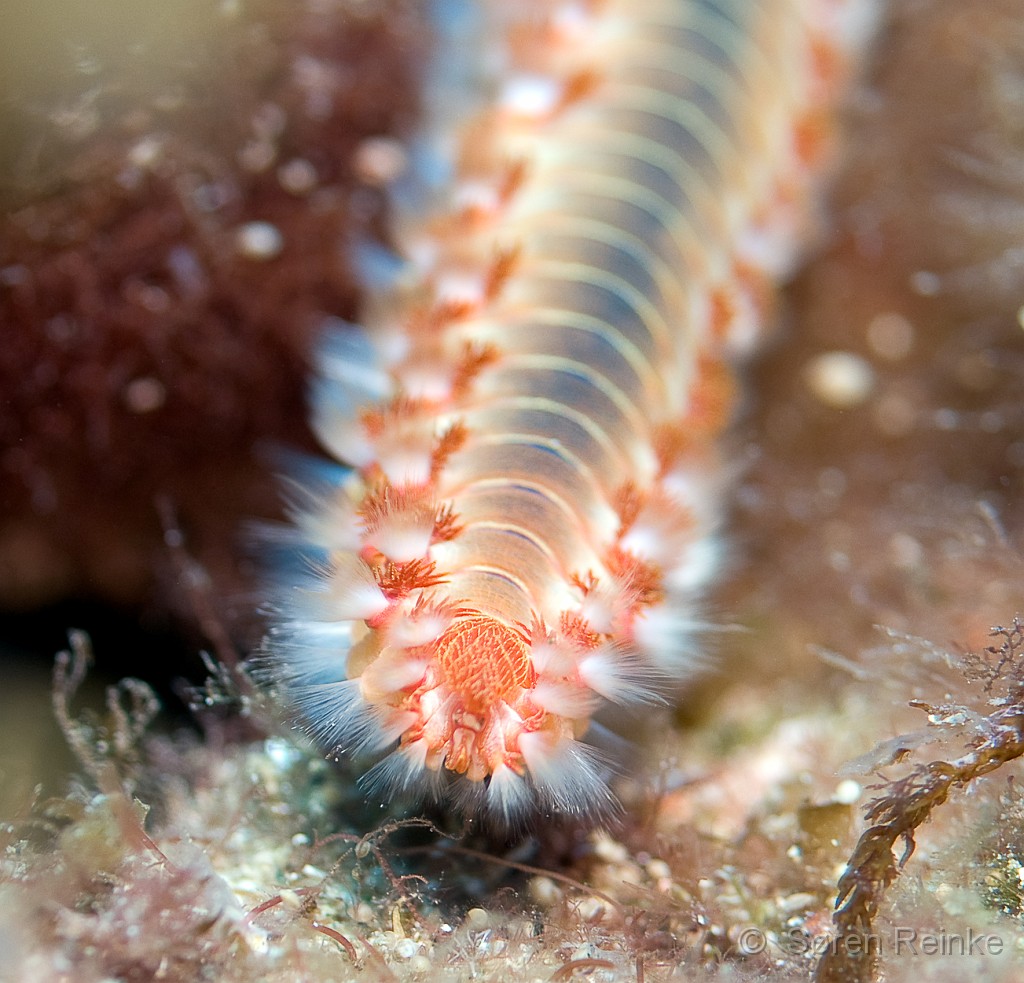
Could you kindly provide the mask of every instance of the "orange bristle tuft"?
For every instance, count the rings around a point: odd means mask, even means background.
[[[440,507],[435,515],[432,540],[435,543],[448,541],[457,537],[463,528],[451,504],[447,504]]]
[[[377,582],[383,592],[392,599],[402,598],[414,591],[437,586],[445,582],[446,578],[437,572],[433,561],[416,559],[405,563],[397,563],[390,560],[383,559],[373,564],[373,571]]]
[[[444,467],[449,457],[457,451],[466,442],[468,431],[464,424],[458,422],[450,425],[437,440],[432,456],[431,477],[435,480]]]

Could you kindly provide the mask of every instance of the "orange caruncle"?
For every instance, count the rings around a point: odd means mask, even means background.
[[[449,185],[431,215],[407,216],[400,235],[410,260],[392,288],[370,298],[366,330],[327,338],[313,420],[324,446],[352,470],[310,493],[294,514],[305,571],[283,573],[279,620],[268,642],[277,680],[309,734],[335,754],[378,756],[364,780],[368,792],[412,792],[446,799],[504,824],[549,812],[598,817],[613,807],[606,762],[588,742],[602,707],[660,702],[693,671],[693,641],[702,593],[718,567],[717,529],[726,474],[716,446],[736,400],[731,362],[755,343],[771,305],[769,287],[790,269],[813,208],[812,170],[829,146],[827,120],[862,0],[572,0],[503,5],[477,4],[492,17],[486,63],[503,66],[498,94],[464,129]]]

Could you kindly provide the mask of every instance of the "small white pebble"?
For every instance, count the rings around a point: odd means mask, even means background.
[[[934,272],[921,270],[914,273],[910,276],[910,285],[912,290],[920,296],[930,297],[938,294],[941,289],[941,277]]]
[[[905,570],[912,570],[921,566],[924,560],[924,550],[920,542],[915,538],[904,532],[898,532],[891,537],[888,544],[889,553],[895,566]]]
[[[13,264],[0,269],[0,285],[9,286],[17,286],[28,282],[30,278],[29,271],[27,267],[21,264]]]
[[[374,921],[375,915],[373,908],[367,902],[361,902],[356,907],[353,913],[354,920],[362,924],[369,924]]]
[[[50,117],[51,122],[57,126],[68,131],[74,139],[83,139],[89,136],[99,127],[101,120],[100,112],[93,106],[79,103],[76,107],[53,111]]]
[[[917,412],[912,401],[899,394],[893,393],[880,398],[873,407],[872,415],[875,426],[884,434],[891,437],[898,437],[905,436],[913,430],[916,424]]]
[[[671,877],[671,870],[668,864],[664,861],[660,859],[652,859],[647,865],[647,871],[650,876],[658,879]]]
[[[287,113],[282,107],[274,103],[268,102],[262,104],[253,114],[250,121],[253,130],[257,135],[267,138],[276,138],[284,132],[288,121]]]
[[[510,923],[507,930],[510,940],[520,940],[533,938],[536,934],[536,926],[529,918],[522,918]]]
[[[400,143],[392,138],[380,137],[371,137],[362,141],[356,149],[353,159],[353,166],[359,178],[369,185],[380,186],[390,184],[403,174],[408,166],[408,155]]]
[[[862,404],[869,396],[874,386],[875,378],[871,365],[860,356],[844,351],[833,351],[821,354],[810,360],[805,367],[805,379],[812,392],[825,404],[838,409],[846,409]]]
[[[184,537],[180,530],[175,529],[171,529],[166,531],[163,538],[166,545],[172,549],[178,549],[184,545]]]
[[[853,804],[859,799],[862,793],[862,789],[859,783],[851,779],[845,779],[838,784],[835,791],[834,796],[835,801],[842,804]]]
[[[561,900],[561,892],[556,884],[550,877],[534,877],[529,884],[529,891],[532,898],[536,903],[545,906],[551,906]]]
[[[395,955],[403,959],[411,959],[419,953],[419,944],[411,939],[406,938],[398,941],[394,948]]]
[[[271,738],[264,742],[263,749],[269,760],[278,771],[283,771],[295,765],[299,758],[300,753],[292,744],[277,738]]]
[[[127,407],[131,412],[139,414],[149,413],[158,409],[164,405],[167,395],[165,386],[156,378],[147,376],[135,379],[128,383],[124,392],[124,400]]]
[[[254,139],[247,142],[237,153],[237,158],[240,165],[245,171],[255,174],[264,173],[274,162],[277,155],[277,148],[271,141],[264,139]]]
[[[430,973],[433,969],[433,965],[430,959],[426,956],[421,954],[412,959],[409,965],[411,972],[415,974],[422,975]]]
[[[190,197],[195,207],[202,212],[211,213],[215,212],[228,203],[235,194],[232,188],[227,182],[208,182],[195,186],[190,193]]]
[[[154,313],[161,313],[169,309],[171,301],[166,291],[157,286],[148,284],[140,284],[134,293],[139,304],[147,310]]]
[[[912,350],[914,343],[914,329],[912,323],[904,316],[895,312],[886,312],[875,315],[869,323],[866,331],[868,344],[876,355],[890,361],[897,361],[907,356]]]
[[[268,222],[254,221],[240,226],[236,233],[236,246],[240,254],[250,259],[257,260],[267,260],[276,256],[282,251],[284,244],[283,237],[277,227]]]
[[[848,572],[851,568],[851,562],[849,554],[840,550],[831,550],[828,554],[828,562],[830,567],[834,570],[841,573]]]
[[[579,917],[586,923],[594,923],[600,920],[607,912],[607,906],[605,902],[598,898],[594,897],[588,897],[581,900],[577,906],[576,910]]]
[[[624,863],[628,858],[628,852],[624,845],[614,840],[605,833],[600,833],[595,836],[593,847],[595,856],[606,862],[617,863]]]
[[[986,411],[979,419],[979,425],[982,431],[995,434],[1000,432],[1005,429],[1007,422],[1005,417],[1000,413],[996,411]]]
[[[187,245],[180,244],[168,250],[167,259],[167,267],[175,282],[175,286],[187,297],[194,298],[202,294],[208,286],[208,278],[200,260],[195,251]]]
[[[172,113],[181,109],[185,102],[187,89],[183,86],[175,86],[162,90],[160,94],[156,96],[153,102],[153,106],[162,113]]]
[[[817,478],[817,487],[822,494],[830,498],[840,497],[846,490],[848,483],[846,474],[840,469],[833,467],[821,469]]]
[[[163,147],[163,140],[154,136],[148,136],[138,141],[128,152],[128,160],[135,167],[147,169],[153,166],[159,158]]]
[[[787,914],[810,909],[817,908],[817,900],[814,894],[807,892],[799,892],[779,899],[778,903],[778,907],[780,911]]]
[[[247,925],[243,931],[242,936],[245,943],[253,953],[263,955],[269,953],[271,946],[269,934],[264,930],[252,925]]]
[[[290,194],[298,196],[306,194],[316,187],[318,180],[318,174],[312,163],[302,158],[294,158],[281,165],[277,172],[278,181],[283,189]]]
[[[571,960],[583,960],[597,958],[601,952],[593,943],[586,942],[579,946],[571,955]]]
[[[472,930],[481,930],[487,927],[490,921],[488,913],[483,908],[472,908],[467,912],[464,923],[466,927]]]

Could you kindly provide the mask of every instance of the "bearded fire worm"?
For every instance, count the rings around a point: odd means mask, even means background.
[[[544,811],[599,816],[613,805],[604,761],[588,739],[601,727],[593,720],[609,703],[635,707],[660,700],[693,671],[699,600],[720,559],[716,531],[726,473],[716,444],[735,402],[730,363],[755,341],[768,313],[773,284],[790,269],[812,206],[809,186],[829,143],[830,110],[846,68],[862,3],[814,0],[587,0],[509,5],[515,12],[491,10],[484,59],[495,77],[483,110],[452,128],[450,176],[426,214],[411,217],[399,233],[407,264],[367,305],[364,330],[335,332],[322,346],[313,417],[321,442],[345,467],[295,487],[290,553],[299,560],[283,570],[269,647],[274,676],[312,738],[335,754],[376,756],[363,780],[369,792],[416,792],[513,824]],[[487,72],[464,75],[485,88]]]

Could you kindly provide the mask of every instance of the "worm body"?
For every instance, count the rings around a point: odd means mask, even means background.
[[[596,0],[592,3],[540,4],[494,18],[505,47],[501,83],[488,109],[466,126],[444,203],[403,236],[412,271],[369,303],[366,334],[338,333],[324,345],[313,419],[322,444],[349,469],[296,491],[294,564],[279,593],[280,616],[269,641],[275,675],[313,739],[338,754],[374,754],[379,760],[364,777],[368,790],[450,796],[462,807],[511,824],[542,811],[598,815],[613,806],[602,761],[585,738],[602,706],[657,703],[692,671],[699,599],[719,560],[716,530],[725,475],[715,442],[729,421],[735,392],[728,364],[754,341],[768,313],[771,283],[790,268],[810,206],[807,185],[828,143],[826,110],[843,70],[843,30],[850,5],[829,0]]]

